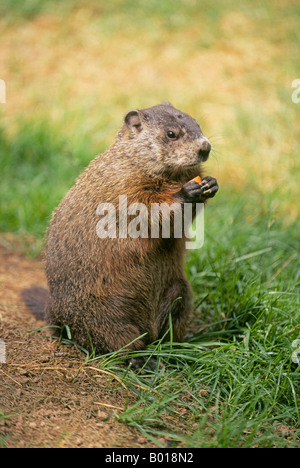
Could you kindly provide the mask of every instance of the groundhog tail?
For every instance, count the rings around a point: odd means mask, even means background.
[[[33,287],[21,290],[21,296],[26,305],[27,305],[36,318],[43,320],[45,317],[45,307],[49,297],[49,293],[47,289],[37,286],[33,286]]]

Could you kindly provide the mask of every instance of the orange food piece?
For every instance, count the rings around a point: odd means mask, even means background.
[[[191,180],[194,181],[195,181],[200,184],[201,183],[201,179],[200,176],[197,176]]]

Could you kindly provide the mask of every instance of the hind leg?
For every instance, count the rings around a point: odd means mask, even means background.
[[[70,299],[62,303],[58,300],[50,299],[47,309],[47,314],[48,324],[60,326],[67,325],[71,333],[71,340],[90,352],[94,351],[98,354],[104,354],[116,351],[125,346],[127,351],[142,349],[146,346],[147,336],[139,338],[143,333],[140,329],[129,321],[122,313],[122,304],[114,304],[113,300],[106,300],[105,303],[94,297],[73,301]],[[60,334],[60,329],[54,329],[55,334]]]
[[[102,322],[99,327],[96,334],[92,333],[91,339],[98,353],[103,354],[116,351],[126,346],[126,351],[139,350],[145,348],[146,344],[143,338],[139,338],[142,334],[138,328],[131,324],[125,323],[109,323]]]
[[[191,308],[191,292],[189,284],[186,279],[182,278],[175,281],[165,289],[157,310],[157,317],[155,327],[158,331],[158,335],[157,338],[161,338],[165,335],[164,341],[170,340],[170,334],[167,333],[170,327],[170,314],[171,316],[173,341],[176,342],[183,342],[187,323]],[[144,357],[142,358],[138,358],[131,361],[132,367],[136,369],[142,369],[142,372],[147,371],[161,371],[162,365],[158,366],[155,358],[150,358]]]
[[[185,278],[175,280],[172,284],[171,283],[165,290],[158,308],[158,316],[157,320],[160,332],[158,337],[160,338],[167,332],[170,326],[170,316],[171,316],[173,339],[174,342],[180,342],[184,341],[185,332],[191,309],[191,291],[189,283]],[[170,339],[169,333],[165,339]]]

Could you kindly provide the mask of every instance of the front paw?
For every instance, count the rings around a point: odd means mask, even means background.
[[[186,202],[195,202],[202,203],[206,200],[215,196],[219,188],[216,179],[208,176],[202,179],[200,184],[195,181],[188,182],[184,184],[181,190],[181,194]]]

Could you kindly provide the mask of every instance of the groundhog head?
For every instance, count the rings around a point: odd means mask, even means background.
[[[125,117],[122,134],[123,138],[127,139],[132,151],[129,151],[129,157],[133,159],[134,164],[139,166],[141,169],[154,176],[169,176],[173,173],[184,172],[196,167],[202,162],[207,160],[210,152],[211,146],[208,140],[203,134],[197,121],[187,114],[173,107],[171,103],[165,101],[161,104],[147,109],[129,111]]]

